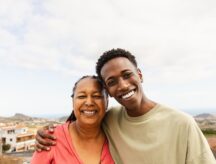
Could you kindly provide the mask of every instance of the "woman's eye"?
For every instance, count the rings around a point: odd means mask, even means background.
[[[93,97],[97,99],[101,99],[103,97],[100,95],[94,95]]]
[[[79,95],[81,96],[77,96],[77,98],[82,99],[86,98],[86,96],[84,95]]]

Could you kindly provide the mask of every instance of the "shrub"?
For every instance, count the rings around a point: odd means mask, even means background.
[[[204,129],[202,130],[203,134],[216,134],[216,131],[212,129]]]
[[[8,151],[11,147],[11,145],[9,144],[3,144],[2,147],[3,152],[4,152]]]

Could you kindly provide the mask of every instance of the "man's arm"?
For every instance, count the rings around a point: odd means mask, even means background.
[[[40,152],[40,151],[45,150],[47,151],[50,150],[50,146],[52,146],[56,145],[56,141],[55,143],[56,138],[53,134],[55,127],[54,125],[48,125],[50,126],[46,126],[41,129],[38,130],[36,136],[36,143],[35,141],[36,150]]]

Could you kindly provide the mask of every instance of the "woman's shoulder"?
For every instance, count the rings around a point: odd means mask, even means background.
[[[69,122],[64,122],[66,123],[56,125],[56,127],[53,133],[53,135],[54,135],[59,139],[64,136],[68,133],[68,130]]]

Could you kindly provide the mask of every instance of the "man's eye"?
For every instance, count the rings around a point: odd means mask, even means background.
[[[116,83],[116,81],[114,80],[110,80],[107,82],[107,86],[110,87],[115,85]]]
[[[123,78],[126,79],[130,78],[132,74],[131,72],[128,72],[123,74]]]

